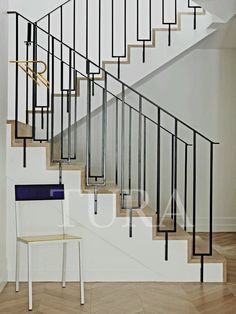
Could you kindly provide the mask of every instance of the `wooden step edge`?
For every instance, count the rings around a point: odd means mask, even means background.
[[[140,208],[136,209],[133,209],[132,216],[137,218],[148,217],[153,218],[155,216],[155,212],[152,208],[147,205],[144,204],[144,206]],[[128,217],[129,215],[129,211],[128,209],[124,209],[120,208],[118,215],[118,217]]]
[[[211,264],[223,264],[223,282],[227,282],[227,259],[214,249],[212,249],[212,256],[205,256],[204,259],[204,263]],[[192,254],[192,250],[193,240],[191,234],[188,243],[188,263],[193,264],[193,263],[197,263],[200,264],[200,256],[193,256]],[[203,246],[206,241],[202,239],[200,239],[201,242]]]

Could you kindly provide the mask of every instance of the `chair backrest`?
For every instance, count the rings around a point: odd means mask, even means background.
[[[63,200],[65,199],[64,186],[63,184],[37,184],[31,185],[33,184],[28,184],[26,185],[15,185],[15,198],[16,208],[15,206],[16,214],[16,233],[17,237],[20,236],[20,231],[19,212],[18,208],[20,207],[17,204],[22,201],[54,201],[58,200],[61,201],[62,216],[62,220],[63,234],[65,233],[65,220],[63,204]]]
[[[64,200],[64,185],[62,184],[41,184],[39,185],[15,185],[15,200],[18,201],[30,201],[49,200]]]

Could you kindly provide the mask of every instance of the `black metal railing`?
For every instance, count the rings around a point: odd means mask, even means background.
[[[48,141],[48,137],[43,137],[41,133],[50,134],[51,158],[51,163],[57,163],[59,168],[59,181],[63,180],[61,163],[65,162],[69,163],[79,159],[77,152],[78,146],[77,142],[79,135],[77,129],[77,123],[81,118],[86,117],[86,185],[94,187],[94,212],[98,214],[97,201],[97,190],[99,186],[107,184],[108,176],[112,175],[114,182],[120,187],[122,208],[129,210],[130,222],[129,236],[133,237],[132,222],[133,211],[142,208],[143,204],[149,202],[150,206],[156,209],[157,218],[156,231],[165,234],[165,259],[168,260],[168,234],[177,232],[178,220],[178,192],[183,189],[183,201],[184,205],[183,220],[184,229],[188,231],[193,230],[193,256],[201,256],[201,278],[203,282],[203,271],[204,257],[212,254],[213,179],[213,148],[216,143],[134,89],[65,43],[17,12],[8,12],[15,17],[15,60],[24,59],[28,65],[31,54],[34,64],[32,81],[22,70],[15,64],[15,101],[16,139],[23,139],[25,152],[28,139],[41,142]],[[208,150],[204,157],[211,159],[207,163],[205,172],[209,172],[209,205],[206,210],[209,214],[209,240],[208,250],[198,251],[196,245],[198,238],[198,201],[200,196],[197,190],[198,169],[197,156],[199,151],[198,144],[199,139],[206,145]],[[37,62],[41,58],[47,59],[47,78],[50,82],[48,87],[43,86],[39,87],[37,81],[39,71]],[[170,227],[164,229],[162,224],[164,201],[171,199]],[[21,136],[18,132],[18,122],[25,122],[32,126],[32,136]],[[93,75],[90,71],[91,67],[97,67],[102,75],[103,80],[94,80]],[[47,117],[47,123],[42,123],[42,119],[37,119],[38,110]],[[187,217],[191,218],[189,206],[192,201],[192,227],[187,225]],[[79,91],[77,81],[78,76],[84,81],[84,89]],[[32,113],[32,121],[25,119],[25,114],[31,107]],[[77,111],[86,103],[87,111],[79,116]],[[108,163],[114,162],[112,173],[108,174]],[[111,159],[111,149],[114,145],[115,159]],[[23,38],[27,34],[27,50]],[[19,105],[25,103],[24,98],[28,100],[26,107]],[[189,163],[190,159],[192,153],[192,171]],[[179,178],[183,178],[183,182],[180,187]],[[94,115],[95,109],[99,110],[98,115]],[[192,186],[190,184],[190,171],[192,179]],[[169,169],[170,177],[169,182],[167,173]],[[31,29],[33,29],[33,38],[31,39]],[[185,166],[179,165],[181,160]],[[170,186],[164,190],[162,186]],[[192,195],[188,194],[191,187]],[[169,188],[170,196],[166,195]],[[45,99],[46,105],[41,104]],[[96,121],[100,117],[100,124]],[[64,143],[67,138],[66,149]],[[170,145],[167,149],[168,140]]]
[[[111,0],[111,10],[103,10],[103,4],[100,0],[95,1],[92,5],[86,0],[85,6],[83,0],[69,0],[56,8],[35,22],[44,29],[51,19],[54,25],[58,25],[57,29],[61,31],[59,36],[54,35],[62,41],[67,42],[73,49],[78,50],[77,46],[77,42],[84,42],[84,49],[83,54],[99,66],[89,70],[93,78],[95,74],[100,74],[99,68],[101,65],[102,49],[102,38],[108,40],[106,31],[102,26],[102,22],[111,27],[111,49],[104,54],[117,61],[117,77],[120,78],[121,72],[120,66],[121,61],[127,59],[127,35],[129,28],[136,27],[136,38],[131,39],[137,44],[141,43],[140,47],[143,49],[142,62],[146,62],[146,44],[152,41],[152,30],[157,22],[152,15],[153,0],[144,1],[138,0],[129,5],[129,12],[126,0]],[[161,21],[158,21],[164,26],[168,25],[168,45],[171,46],[171,38],[172,26],[178,25],[178,1],[174,0],[170,1],[162,0],[161,5]],[[193,12],[193,28],[197,29],[197,14],[202,8],[194,3],[190,0],[186,0],[186,11]],[[80,29],[76,29],[76,12],[83,12],[84,21],[80,21],[80,25],[85,24],[85,35],[80,36]],[[95,10],[94,15],[97,19],[96,29],[90,30],[91,14]],[[67,16],[66,23],[63,23],[64,12],[69,8],[71,12]],[[90,46],[91,38],[97,41],[96,48]],[[117,36],[116,27],[122,35],[122,39]],[[69,36],[65,36],[65,27],[68,32]],[[91,51],[93,55],[96,50],[96,56],[91,57]],[[173,9],[169,12],[170,4]],[[107,7],[108,3],[103,3]],[[71,34],[73,34],[72,38],[69,38]],[[133,23],[138,24],[133,26]]]

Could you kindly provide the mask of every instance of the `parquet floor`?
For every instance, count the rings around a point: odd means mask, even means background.
[[[75,283],[69,283],[66,289],[62,289],[60,283],[36,283],[33,285],[34,301],[34,309],[32,313],[43,314],[78,314],[82,313],[101,314],[236,314],[236,242],[236,234],[220,233],[214,234],[214,246],[226,257],[229,262],[229,282],[227,284],[195,283],[86,283],[86,304],[80,307],[79,298],[79,286]],[[20,292],[16,294],[13,283],[9,283],[3,292],[0,296],[0,314],[17,314],[28,313],[27,308],[27,285],[22,283]]]

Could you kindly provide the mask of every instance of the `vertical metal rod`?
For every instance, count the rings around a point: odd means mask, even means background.
[[[98,210],[97,205],[98,201],[97,196],[97,187],[98,186],[94,185],[94,214],[97,215],[97,208]]]
[[[90,65],[88,59],[87,62],[87,107],[86,126],[86,179],[87,185],[89,182],[90,171],[91,161],[91,84],[90,80],[89,69]]]
[[[114,0],[112,0],[111,3],[111,42],[112,58],[114,55]]]
[[[60,151],[61,159],[65,158],[64,157],[64,94],[62,90],[61,92],[61,98],[60,96],[61,100],[61,126],[60,143]]]
[[[122,85],[122,106],[121,111],[122,109],[121,116],[121,207],[124,208],[124,159],[125,141],[125,88],[123,84]]]
[[[168,261],[168,232],[165,232],[165,261]]]
[[[131,196],[132,181],[132,109],[130,105],[129,110],[129,160],[129,164],[128,181],[129,189],[129,193]]]
[[[145,41],[143,41],[143,62],[144,64],[146,60],[146,56],[145,45]]]
[[[100,67],[101,65],[101,0],[99,0],[99,45],[98,49],[99,47],[98,54],[98,63]],[[100,74],[100,70],[99,68],[99,72]]]
[[[132,225],[132,221],[133,211],[131,207],[129,210],[129,236],[131,239],[133,235],[132,228],[133,230]]]
[[[76,69],[75,71],[76,66],[75,62],[76,40],[76,0],[73,0],[73,19],[72,23],[73,33],[73,71],[73,90],[76,90],[77,81],[76,74]]]
[[[31,42],[32,29],[31,25],[32,27],[31,23],[28,23],[27,26],[27,38],[26,45],[30,44]]]
[[[212,254],[212,241],[213,223],[213,143],[210,143],[210,202],[209,219],[209,252],[211,256]]]
[[[160,109],[158,106],[157,113],[157,179],[156,202],[156,206],[157,224],[157,231],[159,230],[160,224],[160,214],[161,216],[160,207],[160,168],[161,152],[160,154],[161,146],[161,135],[160,131],[161,115]]]
[[[78,139],[77,134],[77,83],[75,83],[75,96],[74,105],[75,103],[74,110],[74,157],[76,160],[77,156]],[[75,75],[77,78],[77,73],[75,70]]]
[[[44,112],[42,107],[41,110],[41,114],[40,112],[41,116],[41,128],[43,131],[44,127]]]
[[[63,163],[59,162],[59,184],[62,184],[62,164]]]
[[[140,95],[139,100],[139,124],[138,145],[138,207],[141,208],[141,175],[142,169],[141,170],[142,163],[141,165],[142,159],[141,161],[142,157],[142,98]]]
[[[119,116],[118,104],[119,100],[120,99],[116,98],[116,102],[115,117],[115,126],[116,124],[115,131],[115,183],[117,186],[118,182],[118,145],[119,123]]]
[[[32,92],[32,98],[33,96],[32,105],[33,109],[32,120],[32,136],[34,140],[36,136],[36,114],[35,110],[37,105],[37,85],[36,80],[37,80],[36,76],[37,70],[37,66],[36,62],[34,62],[33,67],[33,76],[34,80],[32,84],[33,91]],[[33,29],[33,61],[37,61],[37,25],[35,22]]]
[[[196,132],[193,132],[193,255],[195,255],[196,251],[196,164],[197,160],[196,151]]]
[[[51,84],[51,161],[55,160],[54,159],[54,92],[55,94],[54,87],[54,73],[55,69],[54,60],[54,37],[52,37],[52,52],[51,57],[52,55],[51,70],[52,75]]]
[[[178,160],[178,145],[178,121],[179,120],[175,119],[175,147],[174,152],[175,150],[174,157],[174,229],[175,233],[177,229],[177,182],[178,166],[177,168]]]
[[[168,46],[171,46],[171,24],[169,24],[168,27]]]
[[[89,32],[88,34],[89,30],[89,5],[88,0],[86,0],[86,60],[88,60],[89,54]],[[89,66],[87,70],[88,71],[87,74],[90,72],[90,63]]]
[[[143,147],[143,187],[144,197],[144,201],[146,201],[146,154],[147,144],[147,140],[146,123],[146,117],[144,117],[144,129],[143,133],[144,132],[143,136],[144,140]]]
[[[17,63],[16,62],[15,69],[15,137],[17,140],[18,136],[18,111],[19,87],[19,71]],[[15,55],[17,62],[19,58],[19,16],[17,12],[16,17],[16,57]]]
[[[200,268],[201,266],[200,271],[200,282],[203,283],[204,281],[204,255],[201,255],[201,264]]]
[[[103,116],[102,135],[102,173],[104,181],[105,184],[106,178],[106,164],[107,140],[107,73],[105,72],[104,80],[103,99]]]
[[[27,73],[26,74],[26,124],[29,124],[29,111],[28,113],[29,109],[29,77]],[[29,59],[29,45],[28,41],[26,43],[26,61],[30,60]],[[26,65],[28,69],[28,62],[26,62]],[[27,37],[29,37],[29,33],[28,35]],[[26,39],[28,40],[28,39],[30,38]],[[29,23],[28,24],[29,26]]]
[[[175,151],[174,153],[175,147],[175,138],[173,134],[172,136],[172,140],[171,149],[172,157],[171,164],[172,162],[171,169],[172,167],[171,172],[171,219],[175,218],[174,217],[174,176],[175,172],[174,168],[175,169],[174,157]]]
[[[60,75],[61,83],[61,91],[63,91],[64,87],[64,65],[62,59],[63,61],[63,6],[61,6],[60,9],[60,36],[61,44],[60,49],[61,65],[61,77]]]
[[[26,140],[24,137],[23,142],[23,167],[26,168]]]
[[[197,27],[197,9],[198,8],[194,7],[194,24],[193,27],[195,31]]]
[[[72,140],[72,136],[71,119],[71,105],[72,91],[71,93],[72,87],[72,75],[71,71],[72,65],[72,50],[70,47],[69,52],[69,90],[67,95],[68,99],[68,159],[69,163],[71,159],[71,154],[72,144],[71,146]]]
[[[185,144],[185,164],[184,181],[184,229],[186,232],[187,228],[187,203],[188,187],[188,146],[189,145]]]
[[[118,57],[117,66],[118,64],[117,72],[117,76],[119,80],[120,78],[120,57]]]
[[[95,94],[95,87],[94,78],[94,74],[92,74],[92,96],[96,95]]]
[[[49,117],[50,99],[50,90],[51,89],[47,88],[47,121],[47,141],[49,141]],[[48,35],[48,45],[47,62],[47,80],[50,81],[50,35]],[[50,34],[51,30],[51,26],[50,13],[48,16],[48,34]]]

